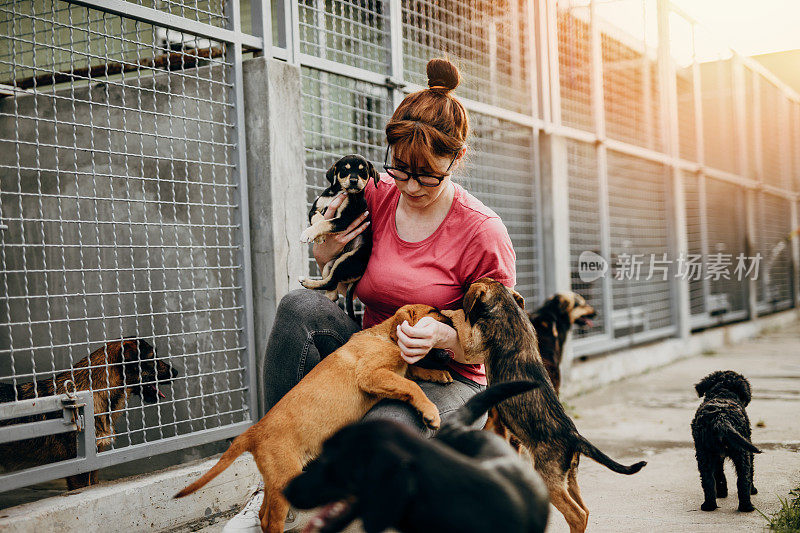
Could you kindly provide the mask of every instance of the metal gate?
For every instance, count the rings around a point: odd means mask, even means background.
[[[252,333],[247,208],[241,76],[242,45],[261,49],[261,38],[241,34],[237,1],[159,2],[17,0],[0,4],[0,270],[0,379],[4,403],[0,404],[0,442],[53,434],[79,439],[76,449],[55,459],[69,460],[0,476],[0,491],[235,435],[248,426],[254,412]],[[60,401],[75,388],[80,409],[64,409]],[[32,402],[27,398],[54,395],[52,400]],[[12,443],[14,453],[31,442]],[[117,429],[109,436],[108,424]]]

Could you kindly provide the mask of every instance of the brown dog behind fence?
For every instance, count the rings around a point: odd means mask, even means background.
[[[169,382],[179,374],[172,366],[161,360],[157,360],[155,349],[143,339],[127,338],[120,341],[110,342],[76,363],[72,369],[58,374],[53,378],[15,385],[6,383],[0,384],[0,403],[63,394],[68,391],[67,383],[71,381],[75,386],[75,390],[93,390],[96,435],[98,450],[109,448],[114,441],[114,423],[124,411],[128,397],[132,394],[140,396],[144,402],[153,403],[165,395],[158,390],[157,385]],[[73,433],[63,433],[15,442],[0,444],[0,466],[7,470],[17,470],[77,457],[77,441]],[[97,483],[97,470],[67,477],[66,481],[70,490]],[[36,415],[14,420],[14,422],[27,422],[60,417],[60,412],[47,415]],[[10,421],[4,421],[0,425],[9,425]]]

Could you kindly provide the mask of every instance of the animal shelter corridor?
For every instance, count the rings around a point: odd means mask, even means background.
[[[557,292],[576,292],[597,314],[572,330],[561,362],[562,394],[615,457],[666,456],[690,444],[665,435],[665,426],[690,429],[675,413],[696,399],[691,387],[648,396],[638,415],[662,417],[645,441],[627,444],[601,427],[621,423],[592,408],[592,401],[625,411],[602,387],[626,377],[643,395],[653,368],[666,380],[700,380],[690,367],[711,371],[715,359],[751,373],[755,386],[753,423],[764,418],[768,434],[777,424],[756,403],[762,397],[785,394],[794,403],[797,327],[800,298],[800,93],[790,80],[738,50],[676,0],[0,0],[0,454],[0,513],[86,485],[159,471],[216,454],[265,414],[265,349],[279,301],[305,277],[322,275],[309,246],[300,241],[310,207],[329,185],[325,172],[345,154],[359,154],[378,169],[388,156],[385,126],[405,96],[428,87],[426,65],[431,58],[446,57],[460,69],[458,97],[470,115],[469,152],[454,178],[503,220],[516,255],[516,290],[531,311]],[[242,498],[233,493],[207,505],[125,526],[132,530],[173,530],[205,515],[225,514]],[[601,520],[598,531],[612,531],[615,519],[603,507],[629,508],[608,495],[618,480],[590,464],[584,492]],[[762,366],[735,347],[721,355],[724,344],[745,342],[767,329],[774,335],[748,345],[786,368],[775,391]],[[761,439],[790,460],[784,442],[800,437],[775,432]],[[656,483],[651,465],[628,488],[645,493]],[[565,530],[562,518],[551,513],[551,531]],[[634,520],[626,531],[645,531],[648,523]],[[696,470],[687,484],[700,494]]]

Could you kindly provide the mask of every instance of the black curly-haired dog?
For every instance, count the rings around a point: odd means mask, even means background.
[[[735,465],[739,505],[738,510],[744,512],[754,511],[750,496],[757,493],[753,480],[753,454],[762,452],[750,442],[751,434],[750,422],[745,409],[751,399],[751,389],[748,380],[740,374],[729,370],[712,372],[695,385],[698,396],[705,398],[697,411],[691,425],[700,477],[705,499],[700,508],[704,511],[712,511],[717,508],[716,497],[727,497],[727,484],[723,469],[724,460],[728,456]]]

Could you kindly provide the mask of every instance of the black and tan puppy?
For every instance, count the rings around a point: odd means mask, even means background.
[[[411,376],[434,381],[434,370],[425,370],[425,377],[421,376],[402,359],[397,343],[396,328],[405,321],[413,325],[426,315],[452,326],[451,321],[435,308],[423,305],[407,305],[400,308],[392,317],[377,325],[353,334],[343,346],[324,358],[260,420],[236,438],[214,466],[197,480],[179,492],[175,497],[179,498],[195,492],[227,468],[243,452],[251,452],[264,481],[265,495],[259,514],[262,530],[272,533],[282,532],[289,505],[281,493],[287,483],[302,471],[303,466],[319,454],[323,442],[345,425],[358,421],[381,399],[388,398],[406,402],[416,408],[429,428],[438,429],[440,422],[438,408],[427,397],[417,383],[405,377]]]
[[[548,515],[547,492],[540,478],[501,438],[471,427],[487,409],[511,396],[532,389],[537,384],[519,381],[495,385],[471,398],[441,429],[433,439],[426,439],[402,425],[384,420],[362,422],[344,428],[325,443],[319,458],[308,465],[307,469],[287,486],[285,493],[291,504],[303,509],[326,506],[309,524],[305,532],[339,532],[359,516],[367,533],[379,532],[391,527],[403,532],[482,533],[495,531],[506,533],[531,533],[544,531]]]
[[[573,325],[592,327],[591,319],[596,316],[596,312],[579,294],[568,291],[557,293],[546,301],[540,308],[528,314],[536,333],[540,356],[557,396],[559,392],[561,379],[560,368],[567,336]],[[503,427],[496,409],[491,409],[489,414],[485,429],[494,432],[508,440],[515,449],[520,449],[520,442]],[[520,298],[517,302],[524,306],[524,301]]]
[[[528,378],[541,385],[537,389],[509,399],[496,407],[500,420],[531,454],[535,468],[541,475],[550,492],[550,501],[564,515],[572,533],[583,532],[588,525],[588,510],[581,497],[577,481],[577,467],[582,453],[617,473],[634,474],[646,465],[644,461],[628,466],[613,461],[580,434],[560,403],[539,355],[535,330],[520,304],[522,297],[490,278],[482,278],[470,286],[463,300],[464,322],[453,316],[466,359],[485,362],[489,384]]]
[[[154,348],[143,339],[127,338],[120,341],[110,342],[76,363],[71,371],[63,372],[50,379],[14,385],[10,384],[0,384],[0,403],[67,393],[65,382],[72,381],[76,390],[93,390],[95,426],[98,449],[107,449],[114,441],[114,423],[124,411],[128,397],[132,394],[140,396],[144,402],[155,403],[164,394],[158,390],[158,385],[165,385],[178,375],[178,371],[162,359],[157,358]],[[76,457],[76,438],[72,432],[0,444],[0,463],[5,469],[14,470],[31,467]],[[68,476],[66,480],[70,490],[97,483],[97,471]],[[18,422],[31,422],[51,418],[61,418],[61,413],[23,417]]]
[[[377,188],[379,181],[379,176],[371,163],[361,156],[353,154],[342,158],[332,165],[325,175],[330,184],[314,202],[309,213],[310,226],[304,230],[301,236],[301,242],[320,242],[325,236],[342,232],[358,217],[367,210],[364,190],[369,180],[373,179]],[[364,232],[346,244],[340,254],[324,265],[321,279],[300,278],[300,283],[307,289],[326,290],[326,296],[335,302],[339,293],[347,293],[346,285],[359,281],[364,272],[371,252],[371,232],[368,227]],[[348,194],[337,210],[333,218],[326,219],[324,215],[332,201],[343,191]]]
[[[744,376],[733,371],[715,371],[695,385],[698,396],[704,399],[697,411],[691,425],[704,499],[701,509],[705,511],[712,511],[717,508],[716,497],[723,498],[727,496],[728,489],[723,467],[725,458],[730,458],[734,464],[737,476],[738,510],[744,512],[754,511],[750,496],[758,492],[753,484],[754,468],[753,461],[754,453],[762,453],[751,442],[751,425],[745,409],[751,399],[750,384]]]

